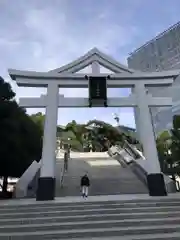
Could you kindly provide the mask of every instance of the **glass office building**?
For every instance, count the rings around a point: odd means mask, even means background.
[[[177,23],[162,33],[157,36],[153,39],[142,46],[133,52],[132,52],[128,58],[128,66],[133,69],[137,70],[146,71],[159,71],[171,69],[176,68],[180,68],[180,22]]]
[[[180,68],[180,22],[179,22],[169,28],[130,54],[128,58],[128,66],[133,69],[138,70],[150,72],[155,71],[160,71],[167,70],[176,69]],[[155,96],[171,95],[173,98],[173,108],[154,108],[151,110],[153,118],[153,121],[156,133],[163,131],[165,129],[170,129],[172,126],[172,117],[176,114],[180,114],[180,78],[179,76],[173,84],[172,88],[164,89],[163,88],[159,89],[150,89],[149,91]]]

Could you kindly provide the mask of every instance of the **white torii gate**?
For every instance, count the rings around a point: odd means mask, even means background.
[[[47,95],[43,95],[39,98],[20,98],[19,104],[23,107],[46,108],[46,114],[44,132],[43,146],[40,175],[36,199],[39,200],[53,200],[55,196],[55,160],[56,138],[56,131],[58,107],[89,107],[89,98],[66,98],[62,95],[59,95],[59,88],[88,88],[88,80],[85,78],[85,74],[75,73],[89,65],[92,67],[92,73],[86,75],[91,76],[100,77],[109,75],[110,76],[107,82],[107,87],[112,88],[117,88],[124,87],[133,89],[131,96],[120,98],[107,98],[107,107],[134,107],[138,109],[136,116],[136,125],[141,126],[140,133],[141,139],[143,146],[144,154],[148,164],[148,175],[147,179],[149,190],[149,194],[152,196],[160,196],[167,195],[163,176],[161,173],[153,131],[149,109],[149,107],[153,107],[172,106],[172,97],[154,97],[149,93],[147,93],[146,87],[153,86],[161,87],[166,86],[171,86],[175,78],[179,75],[180,71],[170,71],[147,73],[132,70],[120,64],[115,60],[94,48],[86,54],[75,61],[58,69],[48,72],[21,71],[17,70],[9,69],[9,73],[12,79],[16,81],[18,86],[29,87],[47,87]],[[112,74],[100,74],[100,66],[103,66],[115,73]]]

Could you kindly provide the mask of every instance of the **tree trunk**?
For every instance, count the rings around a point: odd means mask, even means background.
[[[3,181],[2,190],[3,193],[7,193],[8,181],[8,177],[4,176],[6,177],[3,177]]]

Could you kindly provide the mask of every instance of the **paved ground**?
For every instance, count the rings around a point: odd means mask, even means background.
[[[63,167],[63,159],[61,154],[58,155],[56,167],[56,197],[73,196],[80,196],[80,179],[82,175],[86,172],[88,172],[91,181],[90,194],[91,196],[100,195],[128,194],[143,193],[147,193],[147,189],[145,185],[131,172],[131,170],[120,165],[118,161],[112,159],[105,153],[83,153],[81,154],[77,153],[73,153],[69,162],[68,172],[65,174],[63,187],[60,186],[60,180],[61,170]]]
[[[89,196],[89,197],[87,200],[86,198],[86,202],[99,202],[99,201],[103,202],[108,200],[109,201],[121,201],[123,202],[129,200],[162,200],[162,202],[167,199],[171,200],[172,198],[175,202],[177,198],[177,202],[178,201],[180,200],[180,193],[172,193],[174,194],[169,194],[166,197],[162,196],[153,197],[148,195],[149,194],[123,194],[117,195],[97,196]],[[32,204],[36,205],[37,203],[37,202],[35,198],[31,198],[27,199],[17,199],[3,200],[0,202],[1,204],[1,206],[26,205]],[[78,196],[76,197],[56,197],[56,199],[52,201],[41,201],[37,204],[43,205],[47,203],[55,202],[56,203],[75,203],[84,202],[85,200]]]

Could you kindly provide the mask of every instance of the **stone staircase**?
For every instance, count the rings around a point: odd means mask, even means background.
[[[87,171],[91,181],[90,194],[91,196],[104,195],[127,194],[148,193],[147,186],[143,182],[139,180],[135,174],[128,168],[121,165],[117,160],[110,158],[107,153],[72,153],[69,162],[68,172],[64,176],[63,188],[60,186],[61,174],[64,162],[61,156],[58,157],[56,163],[56,197],[75,196],[80,196],[80,179],[82,175]]]
[[[135,197],[130,195],[122,196],[109,196],[91,197],[86,200],[79,198],[61,198],[57,199],[53,202],[36,202],[33,200],[20,200],[1,202],[0,209],[0,240],[4,240],[8,239],[15,240],[46,240],[69,239],[102,240],[100,239],[136,240],[140,239],[144,240],[148,240],[152,239],[157,240],[180,239],[180,208],[179,204],[180,196],[176,194],[173,196],[161,198],[152,198],[147,195],[139,195]]]

